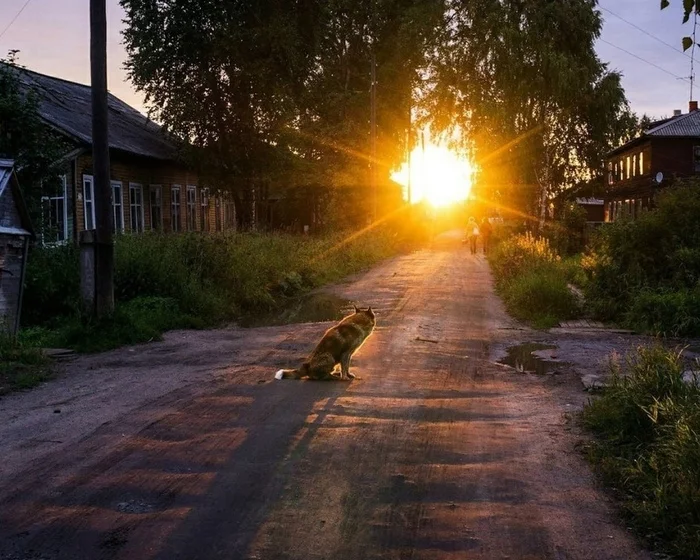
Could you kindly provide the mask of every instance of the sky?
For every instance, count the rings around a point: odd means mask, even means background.
[[[623,84],[633,111],[655,117],[670,116],[674,109],[688,110],[690,65],[690,57],[681,53],[681,37],[692,34],[692,23],[682,24],[681,0],[671,0],[671,7],[659,11],[659,0],[599,0],[599,6],[605,21],[601,38],[596,46],[599,57],[612,69],[623,73]],[[12,49],[20,49],[19,62],[32,70],[82,83],[89,83],[89,0],[0,0],[0,57]],[[128,83],[123,66],[126,56],[121,40],[123,12],[117,0],[107,0],[108,36],[108,87],[113,94],[141,111],[145,111],[143,97]],[[698,81],[694,98],[700,98],[700,81]],[[700,62],[700,48],[696,50]],[[631,23],[647,32],[634,28]]]

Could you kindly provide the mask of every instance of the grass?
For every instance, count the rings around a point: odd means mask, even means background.
[[[20,390],[29,389],[36,386],[51,377],[51,369],[48,360],[40,350],[17,341],[3,335],[0,339],[0,395]]]
[[[82,352],[97,352],[128,344],[158,340],[165,331],[177,328],[207,328],[227,321],[267,314],[293,304],[312,289],[361,271],[388,257],[415,246],[415,240],[408,239],[389,224],[358,235],[340,232],[318,237],[274,234],[166,235],[119,236],[115,248],[115,314],[99,322],[84,321],[77,305],[79,289],[77,252],[72,248],[36,249],[30,261],[25,314],[34,323],[19,336],[25,344],[46,347],[66,347]],[[54,277],[52,267],[58,268]]]
[[[624,511],[636,529],[654,545],[680,558],[700,559],[700,390],[697,377],[691,382],[684,380],[684,366],[679,352],[655,346],[640,349],[628,361],[627,374],[623,375],[618,364],[612,364],[611,384],[600,397],[589,402],[583,413],[584,424],[596,437],[588,455],[607,484],[618,490]]]
[[[490,255],[489,260],[495,277],[497,290],[501,296],[510,314],[519,319],[531,323],[535,328],[546,329],[557,325],[560,321],[575,318],[580,315],[579,304],[576,297],[568,287],[568,283],[577,283],[581,281],[580,267],[575,259],[562,260],[550,246],[547,240],[527,233],[510,237],[501,241]]]

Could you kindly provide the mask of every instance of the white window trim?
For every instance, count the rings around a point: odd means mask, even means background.
[[[171,197],[171,214],[170,212],[171,220],[171,230],[174,232],[180,232],[182,224],[182,186],[179,184],[173,184],[170,189]],[[173,227],[173,210],[177,205],[178,211],[178,220],[176,223],[176,228]],[[173,195],[174,190],[178,192],[178,202],[176,206]]]
[[[83,199],[84,228],[84,229],[88,231],[88,215],[86,207],[87,201],[85,185],[86,187],[86,181],[89,180],[91,188],[91,194],[92,210],[91,214],[93,226],[93,230],[96,226],[95,207],[95,190],[94,179],[92,175],[83,174],[83,185],[82,191]]]
[[[145,232],[145,219],[144,204],[143,189],[143,185],[140,183],[129,182],[129,193],[130,215],[130,227],[131,225],[132,208],[134,205],[131,196],[132,188],[137,188],[140,190],[141,198],[140,196],[141,201],[140,205],[141,209],[141,228],[140,232],[132,230],[132,233],[140,233]]]
[[[187,231],[197,231],[197,187],[194,185],[186,185],[186,202],[185,200],[186,208],[186,219]],[[190,208],[189,193],[194,191],[194,199],[192,203],[192,207],[194,211],[193,221],[192,225],[192,229],[190,229],[190,218],[189,214]]]
[[[66,174],[58,176],[62,184],[62,197],[56,196],[41,196],[41,204],[48,203],[50,211],[52,208],[51,201],[62,198],[63,200],[63,239],[46,243],[44,236],[43,230],[42,228],[41,241],[42,245],[47,246],[52,246],[65,244],[69,241],[68,222],[68,203],[67,180]]]
[[[148,204],[150,216],[151,228],[152,231],[163,231],[163,186],[160,184],[149,184],[148,189],[149,195]],[[156,188],[160,193],[159,197],[160,201],[160,223],[158,228],[154,227],[153,221],[152,208],[152,204],[151,193],[155,192]]]
[[[119,207],[121,216],[121,223],[122,225],[121,230],[117,229],[116,222],[115,220],[114,227],[115,233],[124,233],[125,229],[124,214],[124,209],[123,182],[116,180],[111,180],[110,184],[112,191],[112,206],[113,220],[115,217],[115,211],[116,209],[114,197],[114,186],[119,184],[120,190],[121,198]]]

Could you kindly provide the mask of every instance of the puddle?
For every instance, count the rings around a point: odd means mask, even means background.
[[[507,348],[507,357],[497,361],[515,368],[520,372],[525,372],[538,374],[542,375],[548,373],[562,366],[561,362],[548,360],[535,355],[532,353],[541,350],[553,350],[557,346],[538,343],[525,343]]]
[[[284,325],[298,323],[321,322],[339,320],[350,313],[353,301],[330,294],[322,293],[315,293],[291,300],[281,308],[270,311],[244,317],[240,321],[240,325],[247,328]]]

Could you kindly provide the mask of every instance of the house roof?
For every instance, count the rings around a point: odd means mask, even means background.
[[[700,110],[695,110],[688,113],[662,120],[652,123],[650,128],[646,130],[639,136],[611,151],[606,155],[609,157],[624,151],[649,139],[658,137],[675,138],[700,137]]]
[[[23,88],[36,92],[38,98],[40,115],[48,123],[63,133],[84,144],[92,144],[92,119],[91,86],[81,84],[23,69],[16,69]],[[113,95],[108,93],[109,148],[141,156],[164,160],[175,160],[177,155],[176,145],[166,137],[162,128],[147,117]]]

